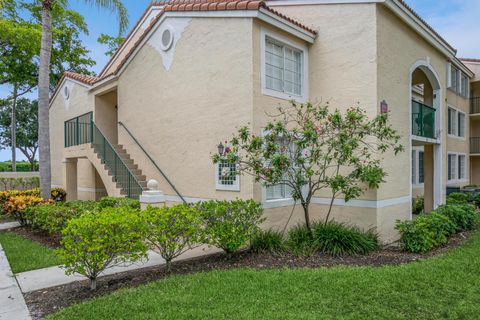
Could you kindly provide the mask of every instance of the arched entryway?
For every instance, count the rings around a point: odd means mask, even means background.
[[[419,60],[412,67],[410,71],[410,98],[411,130],[410,148],[411,160],[410,164],[411,172],[411,193],[413,197],[418,196],[424,196],[424,212],[430,212],[442,203],[442,160],[441,141],[442,109],[442,93],[439,78],[434,69],[427,60]]]

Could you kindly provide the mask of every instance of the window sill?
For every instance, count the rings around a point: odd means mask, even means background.
[[[282,207],[291,206],[295,204],[295,201],[292,199],[294,198],[284,198],[286,199],[282,199],[264,200],[262,203],[263,208],[275,208]]]
[[[277,98],[289,101],[293,100],[300,103],[305,103],[308,99],[304,96],[299,96],[282,92],[278,91],[272,89],[262,88],[262,94],[268,96]]]

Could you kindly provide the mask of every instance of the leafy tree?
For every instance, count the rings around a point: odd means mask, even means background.
[[[386,174],[381,165],[380,155],[392,148],[396,155],[404,149],[399,143],[400,137],[390,125],[386,114],[379,115],[372,119],[368,118],[365,111],[358,106],[350,108],[344,113],[338,110],[330,111],[329,105],[298,104],[293,101],[289,107],[278,107],[278,113],[272,116],[273,120],[266,125],[266,135],[254,135],[248,127],[241,127],[231,140],[231,145],[223,155],[213,155],[213,162],[224,161],[238,164],[238,171],[248,174],[267,185],[284,184],[290,188],[294,200],[301,203],[304,213],[307,228],[311,231],[309,207],[313,196],[321,190],[330,190],[332,194],[329,208],[324,223],[329,221],[331,210],[335,199],[342,195],[346,201],[357,198],[369,188],[376,189],[383,182]]]
[[[16,128],[16,147],[21,151],[31,164],[31,170],[34,171],[36,162],[35,160],[38,148],[38,119],[37,121],[38,106],[37,101],[31,101],[25,98],[21,98],[17,101],[15,110]],[[1,147],[12,146],[12,136],[10,130],[12,126],[12,105],[6,100],[0,100],[0,143]]]
[[[17,99],[34,88],[37,84],[41,33],[41,8],[36,2],[32,3],[21,1],[7,0],[1,11],[0,28],[0,84],[9,84],[12,88],[12,94],[10,98],[12,106],[11,123],[16,124],[15,111]],[[65,9],[62,5],[56,5],[53,14],[53,45],[51,71],[52,75],[50,89],[54,88],[65,70],[90,74],[89,68],[96,63],[88,56],[88,51],[82,44],[79,38],[81,32],[88,33],[86,24],[82,16],[74,11]],[[15,172],[16,148],[16,125],[11,126],[12,167]]]
[[[105,53],[105,55],[109,56],[113,56],[113,55],[118,48],[123,42],[126,39],[122,35],[114,36],[102,33],[97,40],[100,44],[102,44],[106,45],[108,49]]]
[[[41,0],[41,6],[42,36],[40,53],[39,72],[38,84],[39,130],[40,166],[40,173],[42,197],[46,198],[49,196],[51,185],[51,170],[50,147],[49,124],[49,85],[51,80],[50,70],[53,46],[52,15],[57,4],[65,4],[66,0]],[[121,0],[84,0],[85,3],[95,4],[98,8],[104,8],[118,13],[120,24],[120,34],[124,31],[128,23],[128,14]]]

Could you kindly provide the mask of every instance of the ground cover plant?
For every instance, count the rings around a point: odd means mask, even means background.
[[[417,319],[476,319],[480,313],[480,290],[480,279],[477,275],[480,268],[480,232],[475,232],[471,239],[464,245],[438,257],[408,264],[382,267],[341,267],[313,269],[309,268],[291,269],[287,268],[259,270],[246,268],[230,270],[221,270],[176,276],[135,288],[117,291],[112,294],[71,306],[46,318],[50,320],[85,319],[93,320],[98,319],[224,319],[227,315],[228,319]]]
[[[0,232],[0,242],[7,257],[13,273],[16,273],[59,265],[60,261],[56,255],[54,249],[45,246],[16,234],[9,232]]]

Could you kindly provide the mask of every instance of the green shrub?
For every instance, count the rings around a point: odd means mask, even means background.
[[[456,228],[453,222],[443,214],[434,212],[419,217],[414,220],[408,221],[398,222],[396,227],[401,235],[400,241],[403,249],[410,252],[426,252],[437,246],[447,243],[448,237],[455,233]]]
[[[146,238],[150,245],[158,250],[161,255],[166,261],[167,272],[171,270],[171,261],[190,248],[201,239],[200,235],[201,229],[201,220],[197,210],[187,205],[175,205],[177,206],[159,208],[150,206],[145,210],[140,213],[146,226]]]
[[[65,202],[67,194],[65,190],[61,188],[52,188],[51,191],[51,199],[57,202]]]
[[[256,253],[261,252],[279,252],[284,250],[284,238],[282,232],[272,229],[267,230],[260,230],[256,233],[254,235],[251,240],[251,250]]]
[[[447,204],[466,204],[470,202],[473,202],[472,196],[468,193],[451,193],[447,198]]]
[[[456,228],[456,232],[462,231],[471,230],[475,227],[476,220],[478,216],[476,209],[473,205],[466,204],[460,205],[454,205],[450,204],[441,206],[434,211],[438,213],[442,214],[448,217],[454,224]]]
[[[366,254],[377,249],[378,249],[378,236],[372,231],[364,232],[358,228],[353,226],[349,226],[332,221],[326,224],[322,223],[315,223],[312,228],[313,237],[317,250],[330,255],[337,256],[347,254]]]
[[[52,235],[55,234],[60,234],[67,224],[68,220],[79,216],[82,212],[70,207],[64,205],[58,204],[54,204],[50,205],[46,205],[31,207],[28,212],[33,228],[39,229]]]
[[[63,204],[65,206],[76,210],[82,213],[88,211],[96,211],[100,209],[98,203],[95,201],[87,201],[78,200],[74,201],[70,201]]]
[[[139,200],[129,198],[125,197],[103,197],[98,201],[98,205],[100,209],[111,207],[129,207],[135,209],[140,209],[140,204]]]
[[[416,215],[420,214],[424,212],[424,197],[418,196],[419,197],[414,197],[412,200],[412,213]]]
[[[96,290],[96,280],[99,274],[108,268],[126,262],[134,262],[146,256],[147,248],[144,242],[145,229],[144,224],[136,209],[125,207],[120,208],[107,208],[98,213],[86,213],[77,218],[69,220],[66,227],[62,232],[61,248],[57,252],[66,269],[67,274],[79,273],[89,278],[91,290]]]
[[[311,233],[308,229],[305,224],[298,224],[290,229],[287,236],[286,245],[287,249],[297,256],[311,256],[317,249]]]
[[[245,245],[258,230],[259,224],[263,221],[262,216],[263,210],[261,205],[252,200],[219,201],[213,200],[196,204],[195,206],[199,211],[201,215],[205,229],[204,238],[204,242],[221,248],[226,252],[230,254],[236,251],[241,247]]]

